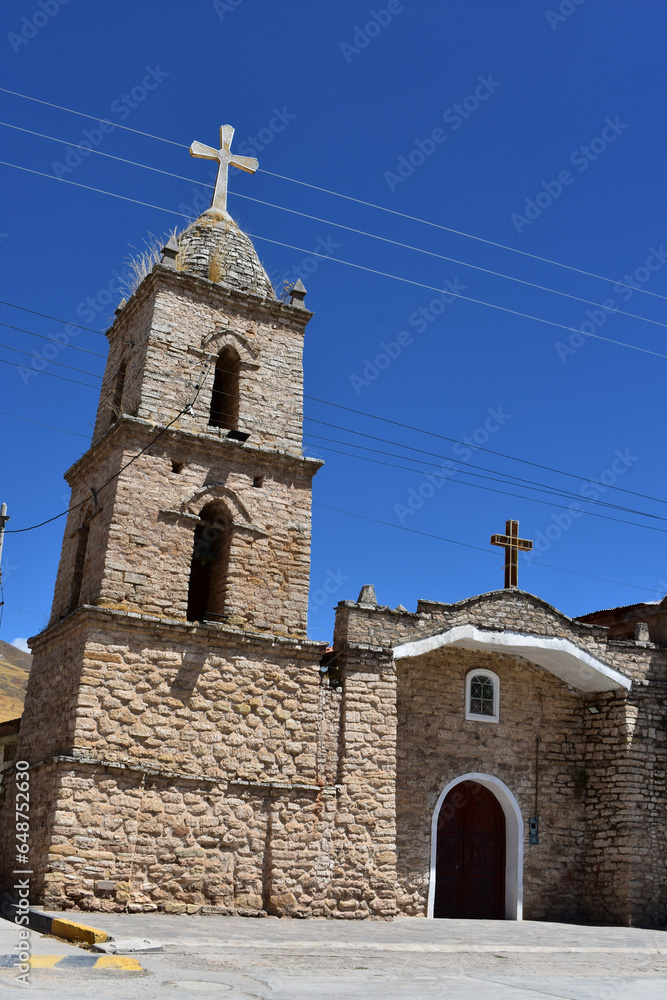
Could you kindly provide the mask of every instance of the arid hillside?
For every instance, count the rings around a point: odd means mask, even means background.
[[[0,723],[4,721],[17,718],[22,714],[28,675],[32,660],[31,654],[22,651],[6,642],[0,640]]]

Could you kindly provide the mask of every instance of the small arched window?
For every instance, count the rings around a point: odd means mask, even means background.
[[[189,584],[187,617],[188,621],[201,621],[205,620],[220,621],[224,619],[228,580],[228,569],[231,540],[231,523],[226,509],[216,501],[205,505],[200,514],[200,521],[194,533],[194,542]]]
[[[111,424],[115,423],[119,418],[122,411],[122,404],[125,382],[127,365],[126,361],[122,361],[114,376],[113,387],[110,403],[111,415]]]
[[[478,721],[499,722],[499,678],[494,672],[487,670],[472,670],[466,675],[465,719]]]
[[[216,364],[209,419],[210,426],[233,430],[237,430],[239,405],[239,389],[240,379],[239,375],[240,361],[239,355],[233,347],[225,345],[220,352]]]
[[[71,582],[70,599],[68,607],[68,614],[77,609],[79,605],[83,579],[86,556],[88,545],[90,526],[89,520],[86,520],[78,529]]]

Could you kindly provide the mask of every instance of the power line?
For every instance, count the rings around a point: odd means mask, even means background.
[[[257,173],[262,173],[347,200],[362,205],[425,225],[502,249],[533,259],[616,285],[621,285],[667,301],[667,297],[645,289],[639,289],[615,280],[524,251],[470,234],[439,224],[403,213],[315,185],[265,170],[258,169]]]
[[[354,517],[395,529],[412,533],[475,550],[490,555],[496,554],[489,549],[415,529],[406,526],[384,521],[354,512],[344,510],[314,501],[313,506]],[[641,586],[600,577],[563,567],[560,567],[545,563],[535,564],[531,563],[530,566],[537,565],[542,568],[546,568],[621,586],[648,592],[654,594],[654,590]]]
[[[667,300],[667,296],[620,282],[600,275],[493,241],[478,237],[443,225],[419,218],[316,185],[263,169],[258,172],[314,190],[402,218],[425,225],[533,259],[616,285],[620,285],[660,299]],[[188,145],[112,122],[107,119],[89,115],[1,87],[0,91],[97,122],[110,124],[114,127],[173,145],[183,149],[189,149]]]
[[[619,308],[605,306],[601,303],[533,282],[487,268],[475,264],[359,229],[237,192],[231,192],[235,197],[337,228],[359,235],[482,272],[494,276],[602,309],[608,314],[617,314],[666,328],[667,323],[630,313]],[[45,134],[0,121],[0,125],[32,135],[66,145],[72,148],[84,150],[86,154],[91,153],[116,161],[207,188],[213,189],[213,185],[142,163]],[[635,288],[618,282],[621,287]]]
[[[494,554],[488,549],[445,537],[421,531],[405,526],[399,525],[373,518],[354,512],[350,512],[313,501],[313,505],[336,512],[359,518],[389,527],[410,532],[416,534],[468,548],[490,555]],[[628,587],[653,593],[650,589],[635,585],[600,577],[545,563],[539,563],[541,567],[551,569],[605,582]],[[57,427],[32,420],[13,414],[0,411],[0,414],[11,418],[16,419],[42,427],[84,438],[89,438],[89,435],[85,435],[66,429]],[[58,518],[76,508],[72,507],[66,511],[57,516]],[[51,522],[46,521],[39,525],[32,526],[35,528]],[[157,436],[147,447],[148,448],[157,441]],[[32,528],[26,529],[18,529],[22,531],[32,530]],[[164,433],[168,428],[167,426],[160,434]],[[140,456],[138,455],[130,461],[133,461]],[[187,406],[183,412],[187,412]],[[108,482],[103,485],[108,485]],[[55,518],[49,520],[55,520]]]
[[[582,499],[585,503],[594,503],[620,511],[639,514],[641,516],[664,520],[657,515],[647,513],[630,508],[624,507],[618,504],[611,504],[606,501],[596,500],[584,497],[580,494],[575,494],[571,491],[563,490],[557,487],[552,488],[542,483],[538,483],[534,480],[526,480],[508,473],[504,473],[484,467],[469,463],[465,464],[485,472],[493,473],[493,477],[481,476],[477,476],[477,478],[489,478],[504,485],[516,485],[507,483],[507,479],[502,479],[492,478],[499,476],[509,476],[509,478],[517,481],[516,486],[553,494],[562,497],[578,500]],[[329,423],[310,416],[305,416],[307,420],[348,433],[353,434],[384,443],[391,444],[407,449],[415,453],[419,453],[446,460],[444,456],[418,448],[412,445],[402,445],[399,443],[362,432],[355,429]],[[373,451],[393,457],[405,459],[407,456],[401,456],[375,449],[371,449],[365,446],[354,443],[323,438],[322,440],[326,440],[343,445],[347,447],[354,447],[362,450]],[[359,411],[323,400],[320,400],[315,397],[306,396],[305,398],[317,399],[317,401],[362,415],[373,416],[369,414],[364,414],[364,411]],[[569,473],[543,466],[538,467],[585,482],[590,482],[590,480]],[[625,490],[620,487],[612,487],[623,492],[656,502],[666,503],[653,497],[631,491]],[[51,362],[74,371],[97,378],[103,377],[72,366],[63,365],[58,362]],[[524,463],[526,460],[513,458],[480,446],[480,450],[516,461]],[[463,444],[463,442],[427,431],[422,430],[419,432],[435,436],[459,444]],[[26,354],[31,357],[34,356],[25,352],[0,343],[0,347],[4,347],[17,353]],[[239,394],[234,394],[223,391],[222,395],[233,397],[237,399],[241,398]],[[475,476],[476,474],[468,471],[465,468],[460,470],[464,475]],[[69,381],[76,381],[48,372],[46,372],[54,377],[59,377]],[[435,463],[429,463],[422,459],[416,459],[422,464],[428,464],[435,465]],[[398,423],[385,418],[381,418],[377,417],[374,419],[385,420],[390,423]],[[227,374],[236,374],[230,371],[226,371]],[[536,465],[538,464],[530,462],[526,464]],[[277,408],[279,412],[288,412],[281,410]],[[408,425],[399,425],[400,426],[410,427]],[[333,452],[336,449],[327,449]],[[408,428],[412,430],[418,430],[415,428]],[[362,456],[350,456],[359,458]]]
[[[67,365],[54,360],[48,360],[46,363],[55,365],[93,377],[102,379],[102,376],[91,372]],[[5,344],[0,343],[0,348],[7,349],[13,352],[35,359],[35,355],[29,352],[18,349]],[[40,371],[40,369],[32,369],[36,371]]]
[[[543,489],[544,484],[536,484],[532,485],[525,481],[515,484],[507,482],[501,479],[493,479],[494,482],[499,482],[503,485],[516,485],[518,489],[523,485],[524,487],[535,491],[553,493],[561,498],[569,499],[574,498],[585,503],[598,503],[606,507],[620,511],[636,513],[641,516],[653,518],[660,520],[667,520],[656,515],[634,510],[602,501],[595,501],[563,491],[556,492],[548,488]],[[490,487],[486,487],[476,483],[462,482],[452,479],[451,482],[458,482],[458,485],[462,485],[485,490],[489,492],[515,497],[525,501],[538,503],[563,509],[570,509],[567,506],[550,501],[528,496],[524,494],[516,494]],[[324,447],[324,450],[365,461],[367,461],[377,464],[400,469],[406,471],[413,472],[419,475],[425,475],[424,470],[415,469],[402,465],[398,465],[358,455],[345,451],[340,451],[337,449]],[[620,518],[615,518],[592,511],[586,510],[582,510],[583,513],[624,524],[657,531],[664,531],[651,525],[642,525],[635,522],[630,522]],[[77,381],[51,372],[44,372],[44,373],[63,380],[73,382]],[[334,442],[350,447],[350,446],[364,449],[363,446],[354,444],[347,442]],[[478,476],[478,474],[466,471],[465,469],[458,469],[457,471],[469,476]],[[433,473],[427,473],[431,478],[447,480],[447,476],[439,476]],[[12,363],[0,358],[0,362],[8,364]],[[394,456],[406,460],[410,460],[405,456]],[[418,459],[422,464],[435,464],[423,462],[424,460]],[[492,477],[479,476],[479,478],[490,478]],[[77,382],[77,384],[87,385],[85,383]],[[340,428],[343,430],[351,430],[347,428]],[[228,393],[222,393],[225,395],[233,395]],[[93,386],[87,386],[91,388],[96,388]],[[502,472],[497,474],[502,476]],[[400,447],[409,447],[401,445]]]
[[[621,512],[634,513],[644,517],[665,521],[667,519],[660,516],[600,500],[588,498],[578,494],[531,480],[526,480],[520,477],[468,463],[464,465],[486,472],[491,472],[491,477],[470,471],[467,467],[454,469],[453,472],[474,478],[486,479],[502,485],[508,485],[549,494],[559,498],[580,501],[584,503],[602,506]],[[307,420],[343,431],[365,437],[374,440],[395,445],[410,451],[427,455],[445,460],[444,456],[407,445],[363,433],[354,429],[331,424],[312,417],[306,417]],[[416,461],[421,464],[438,467],[435,463],[419,458],[414,455],[410,457],[367,447],[353,442],[341,441],[335,439],[321,438],[317,435],[310,435],[314,438],[341,445],[347,448],[351,447],[367,451],[372,451],[390,457],[395,457],[405,461]],[[420,470],[372,459],[349,452],[325,447],[324,450],[361,460],[366,460],[378,464],[396,468],[433,478],[446,480],[448,476],[440,476]],[[478,484],[460,482],[459,485],[475,486],[478,488],[527,500],[568,509],[562,505],[556,504],[552,501],[543,501],[526,495],[509,493],[489,487],[483,487]],[[629,522],[622,519],[606,518],[634,526],[651,528],[649,525],[638,525],[634,522]],[[236,394],[225,392],[221,394],[237,399],[241,397]],[[47,372],[53,376],[68,381],[75,381],[68,378]],[[604,517],[604,515],[595,515],[595,511],[582,511],[593,515]],[[517,482],[509,482],[503,477],[508,476]],[[277,412],[289,412],[276,407]],[[587,483],[591,480],[582,480]],[[77,371],[81,369],[72,369]]]
[[[105,194],[109,196],[145,207],[165,212],[185,218],[190,218],[183,213],[168,209],[125,196],[63,178],[59,178],[52,175],[23,166],[5,161],[0,161],[0,165],[5,165],[19,170],[67,184],[98,193]]]
[[[428,475],[434,479],[441,479],[452,483],[502,495],[514,497],[527,502],[537,503],[566,510],[572,509],[568,506],[551,501],[509,492],[475,483],[460,482],[455,479],[448,480],[446,476],[439,476],[434,473]],[[356,459],[415,473],[419,475],[424,475],[424,471],[404,466],[400,466],[380,460],[338,451],[332,448],[323,448],[323,450],[332,452]],[[644,525],[589,510],[582,510],[583,514],[613,521],[630,526],[634,526],[662,533],[667,533],[667,528],[662,528],[652,525]],[[654,517],[657,515],[644,515],[639,512],[641,516],[650,516]],[[665,521],[664,517],[659,519]]]
[[[122,473],[155,444],[164,433],[185,414],[190,412],[199,395],[205,381],[211,363],[209,361],[202,373],[200,381],[196,386],[193,397],[171,421],[156,434],[154,438],[96,490],[92,491],[95,502],[100,493],[112,482],[119,477]],[[88,496],[85,499],[54,516],[34,525],[23,528],[10,530],[5,533],[23,533],[34,530],[57,520],[82,506],[88,501]]]
[[[552,487],[534,480],[527,480],[509,473],[505,473],[477,465],[473,463],[465,463],[466,468],[457,469],[456,471],[471,477],[487,479],[506,485],[512,485],[518,488],[525,488],[540,492],[551,494],[560,498],[565,498],[602,506],[622,512],[634,513],[646,517],[661,520],[667,520],[658,515],[652,514],[600,500],[585,497],[581,494],[576,494],[572,491],[564,490],[558,487]],[[436,466],[436,464],[415,456],[419,454],[425,454],[446,461],[445,456],[418,448],[412,445],[406,445],[359,431],[353,428],[332,424],[307,415],[305,419],[318,424],[383,443],[392,444],[415,453],[410,457],[396,454],[358,444],[354,442],[342,441],[335,439],[322,438],[317,435],[310,435],[315,438],[348,447],[352,447],[366,451],[371,451],[391,457],[395,457],[404,460],[415,460],[422,464]],[[623,490],[619,487],[612,488],[656,502],[664,502],[652,497],[630,491]],[[62,365],[68,369],[98,378],[103,377],[78,368]],[[559,474],[578,479],[587,483],[591,481],[570,473],[562,473],[557,470],[549,470]],[[335,449],[324,449],[351,457],[361,458],[363,457],[346,452],[339,452]],[[492,476],[486,476],[468,471],[468,467],[485,472],[490,472]],[[28,353],[0,343],[0,347],[4,347],[17,353],[26,354]],[[240,394],[235,394],[227,392],[222,392],[223,395],[237,399],[241,398]],[[67,381],[76,381],[50,372],[46,372],[54,377],[59,377]],[[289,412],[276,407],[277,412]],[[422,470],[408,470],[425,474]],[[509,483],[506,477],[517,482]],[[512,459],[521,462],[526,461],[521,459]],[[224,370],[228,374],[235,374],[230,371]],[[423,433],[431,434],[433,432],[423,431]],[[336,406],[339,404],[327,403],[327,404]],[[387,465],[392,463],[377,463]],[[528,496],[523,499],[533,499]],[[495,455],[501,453],[490,452]],[[402,466],[395,466],[399,468],[406,468]],[[634,522],[621,522],[631,524]],[[361,413],[364,411],[352,411]],[[473,484],[461,484],[465,485],[475,485]],[[515,496],[520,496],[515,494],[509,494]],[[58,362],[51,362],[58,365]],[[441,437],[443,435],[433,435]],[[446,439],[452,441],[456,439]],[[490,449],[480,449],[486,451]],[[501,456],[509,458],[511,456]],[[463,442],[455,442],[461,444]]]
[[[39,334],[33,331],[2,322],[0,322],[0,326],[5,328],[24,333],[33,337],[45,340],[61,348],[69,347],[75,350],[102,358],[106,358],[106,355],[69,343],[63,344],[48,336]]]
[[[667,355],[661,353],[592,333],[585,333],[577,328],[559,323],[496,304],[410,279],[377,269],[299,247],[255,234],[249,233],[253,238],[302,253],[333,261],[362,271],[442,294],[444,292],[452,297],[491,308],[517,317],[524,318],[573,333],[577,333],[581,335],[665,359]],[[63,178],[57,178],[50,174],[5,161],[0,161],[0,165],[4,165],[62,183],[68,184],[98,193],[108,195],[117,199],[182,217],[189,218],[183,213],[163,207]]]
[[[71,430],[58,427],[40,422],[14,414],[0,411],[0,415],[35,425],[41,427],[58,431],[89,440],[90,440],[90,435],[85,435]]]
[[[440,464],[413,456],[407,456],[379,449],[375,449],[356,443],[323,437],[319,435],[309,434],[310,439],[337,444],[400,459],[404,461],[413,461],[436,468],[445,473],[442,477],[429,472],[423,472],[427,477],[447,480],[452,476],[459,474],[515,487],[522,488],[555,496],[561,499],[568,499],[604,507],[666,522],[667,518],[609,502],[604,500],[588,498],[580,494],[513,476],[509,474],[472,465],[473,469],[482,469],[493,474],[487,476],[479,472],[469,471],[470,465],[466,462],[460,468],[454,467],[447,473]],[[509,482],[507,478],[508,474],[516,482]],[[359,456],[349,453],[353,457],[363,458],[366,456]],[[326,450],[336,451],[334,449],[322,448]],[[407,449],[409,446],[398,445]]]
[[[100,331],[60,318],[19,305],[8,301],[0,300],[0,304],[35,315],[52,320],[56,322],[61,322],[67,325],[103,336],[105,336],[104,332]]]
[[[49,102],[32,97],[4,88],[0,87],[0,91],[37,103],[101,123],[111,124],[113,127],[154,139],[177,146],[188,149],[189,147],[165,138],[157,136],[113,122],[98,116],[93,116],[86,114]]]
[[[411,431],[424,434],[451,443],[467,446],[464,442],[438,433],[363,411],[307,394],[304,394],[304,398],[359,415],[367,417]],[[590,479],[571,473],[528,460],[519,458],[487,448],[474,443],[471,447],[477,450],[513,461],[528,465],[584,482],[591,483]],[[666,503],[667,501],[616,486],[609,487],[609,488],[660,503]],[[365,437],[373,436],[348,428],[342,428]]]
[[[34,369],[30,369],[31,371],[35,371],[36,374],[42,374],[87,387],[99,391],[99,387],[63,376],[56,373],[45,370],[38,372]],[[0,358],[0,362],[9,365],[18,369],[20,366],[14,362]]]

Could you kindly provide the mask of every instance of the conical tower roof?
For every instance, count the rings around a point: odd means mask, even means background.
[[[251,241],[227,212],[211,207],[192,223],[177,237],[178,251],[176,259],[177,270],[192,273],[221,285],[240,291],[253,293],[268,298],[275,299],[276,295],[270,280],[259,259]]]

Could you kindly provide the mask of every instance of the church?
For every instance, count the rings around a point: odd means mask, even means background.
[[[449,604],[421,599],[415,611],[378,605],[372,585],[337,606],[333,646],[307,638],[312,482],[322,462],[302,455],[303,341],[311,315],[301,281],[280,301],[249,239],[226,211],[227,167],[255,170],[257,161],[231,153],[232,128],[223,127],[219,151],[195,143],[192,152],[220,163],[213,205],[169,243],[108,330],[109,353],[91,447],[65,474],[72,491],[50,622],[31,642],[34,658],[16,757],[29,765],[31,901],[51,909],[388,919],[394,916],[552,920],[663,926],[667,893],[667,602],[606,610],[573,620],[516,585],[517,552],[528,547],[513,520],[493,542],[506,548],[505,588]],[[4,887],[14,883],[14,795],[5,796],[2,822]]]

